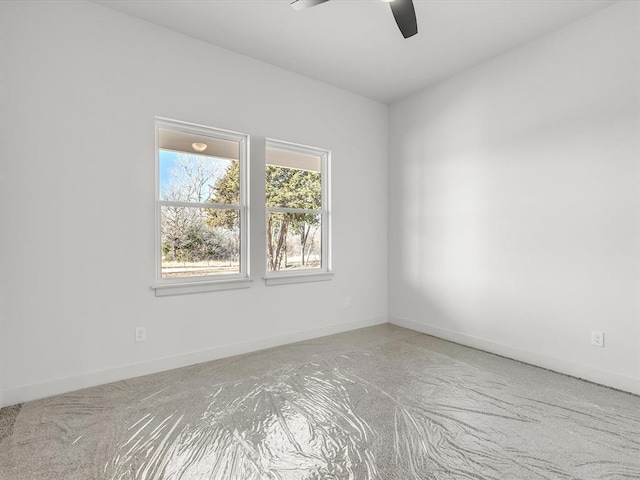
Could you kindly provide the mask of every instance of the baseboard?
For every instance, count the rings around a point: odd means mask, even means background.
[[[640,395],[640,379],[602,370],[595,369],[545,356],[529,351],[516,348],[481,338],[445,329],[420,322],[394,317],[389,317],[389,323],[474,348],[547,369],[559,373],[568,375],[609,387]]]
[[[94,386],[187,366],[236,355],[258,351],[264,349],[316,338],[386,323],[388,321],[386,315],[347,323],[342,323],[260,339],[214,347],[209,349],[199,350],[121,366],[117,367],[59,379],[1,390],[0,397],[3,401],[0,407],[12,405]]]

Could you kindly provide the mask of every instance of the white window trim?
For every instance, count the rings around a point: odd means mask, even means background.
[[[333,275],[331,264],[331,231],[330,182],[331,151],[323,149],[270,138],[266,138],[265,148],[278,148],[300,153],[316,155],[321,158],[321,184],[322,206],[321,210],[314,210],[279,207],[270,207],[265,204],[266,216],[271,212],[280,212],[321,214],[322,241],[321,262],[321,268],[312,269],[281,271],[265,271],[264,281],[267,286],[332,280]],[[265,248],[265,266],[268,266],[268,255]]]
[[[244,279],[207,280],[198,282],[194,281],[189,282],[166,284],[154,284],[151,288],[155,290],[155,296],[165,296],[198,293],[247,288],[251,286],[252,280],[248,278]]]
[[[330,272],[301,273],[299,272],[281,272],[281,274],[265,276],[264,279],[266,285],[271,286],[301,283],[325,281],[332,280],[334,274]]]
[[[250,277],[249,220],[249,152],[250,138],[248,134],[190,123],[162,117],[155,117],[155,260],[155,281],[151,286],[157,296],[177,295],[244,288],[250,287],[252,281]],[[158,132],[160,128],[166,128],[184,132],[216,137],[239,142],[240,182],[239,205],[200,204],[189,202],[169,202],[160,200],[160,194],[159,145]],[[162,279],[162,268],[161,205],[233,209],[240,211],[240,272],[236,274],[225,274],[173,279]]]

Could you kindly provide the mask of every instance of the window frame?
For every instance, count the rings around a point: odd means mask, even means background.
[[[233,289],[250,287],[250,277],[249,214],[249,158],[250,136],[243,133],[161,117],[155,117],[155,228],[155,280],[151,288],[155,290],[156,296],[160,296]],[[239,148],[238,156],[239,168],[239,203],[235,205],[208,203],[166,201],[160,199],[160,157],[159,134],[160,129],[167,129],[179,132],[238,142]],[[239,212],[240,219],[239,224],[240,256],[238,273],[213,274],[182,278],[162,278],[162,236],[161,219],[163,206],[234,210]]]
[[[276,285],[330,280],[333,276],[331,257],[332,246],[331,227],[331,200],[330,177],[331,151],[323,148],[309,146],[271,138],[266,138],[265,145],[265,159],[263,169],[268,165],[267,156],[267,149],[273,148],[320,157],[321,191],[321,209],[317,210],[282,207],[269,207],[265,198],[265,221],[270,212],[278,212],[308,214],[319,214],[321,218],[321,267],[312,269],[294,269],[287,271],[268,271],[268,258],[266,229],[263,233],[265,242],[264,246],[265,270],[264,278],[266,285]],[[266,178],[263,186],[266,192]]]

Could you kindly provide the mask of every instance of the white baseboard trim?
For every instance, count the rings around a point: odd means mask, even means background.
[[[342,323],[265,338],[256,339],[245,342],[218,346],[213,348],[189,352],[121,366],[117,367],[59,379],[0,390],[0,407],[12,405],[90,387],[205,362],[236,355],[258,351],[264,349],[335,334],[386,323],[388,320],[386,315],[347,323]]]
[[[389,317],[389,323],[463,345],[475,348],[546,369],[559,373],[568,375],[613,388],[640,395],[640,379],[607,371],[596,369],[549,357],[529,351],[516,348],[481,338],[457,332],[416,321],[393,317]]]

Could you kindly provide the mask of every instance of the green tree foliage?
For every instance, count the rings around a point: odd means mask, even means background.
[[[321,210],[321,177],[319,172],[315,172],[268,165],[266,169],[266,202],[268,206],[316,210]],[[287,248],[286,238],[289,232],[293,231],[299,235],[300,242],[301,262],[304,266],[306,248],[311,230],[318,226],[319,218],[314,214],[300,214],[273,212],[267,216],[267,240],[269,268],[273,270],[281,270],[284,259],[286,264]]]
[[[239,204],[240,175],[239,168],[239,162],[235,161],[227,168],[225,173],[215,183],[213,189],[213,195],[209,198],[209,203],[228,204],[228,205]],[[236,210],[224,209],[207,209],[208,216],[207,222],[210,227],[222,227],[231,230],[239,228],[238,221],[238,213]]]
[[[270,165],[266,166],[266,204],[271,207],[281,207],[316,210],[321,210],[321,173]],[[287,255],[287,234],[293,232],[299,234],[303,265],[310,232],[319,225],[319,217],[314,214],[298,214],[278,212],[271,212],[267,217],[267,233],[269,270],[280,270]],[[239,197],[239,165],[235,161],[214,186],[214,193],[210,199],[210,203],[237,204]],[[212,227],[236,228],[238,223],[237,212],[229,210],[208,210],[207,224]]]

